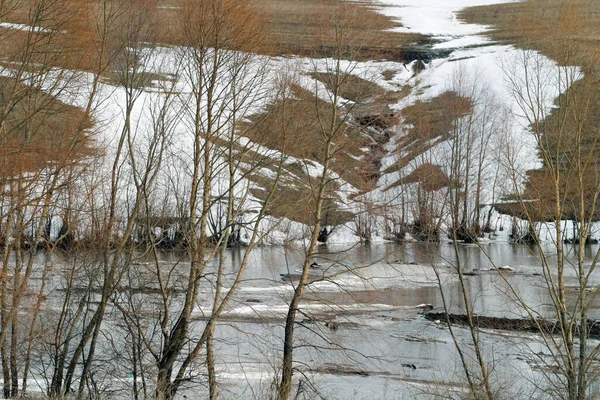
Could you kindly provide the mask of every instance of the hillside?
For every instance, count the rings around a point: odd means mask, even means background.
[[[491,27],[489,34],[497,40],[523,48],[536,50],[564,66],[576,65],[581,67],[581,73],[570,76],[567,70],[564,79],[571,80],[565,87],[564,95],[554,101],[558,108],[545,115],[544,125],[538,129],[543,130],[544,141],[540,144],[539,152],[544,164],[541,169],[528,172],[527,184],[522,196],[530,201],[525,208],[517,204],[504,204],[499,207],[504,211],[524,218],[531,216],[537,220],[547,220],[555,211],[556,203],[551,192],[552,181],[549,177],[553,170],[560,169],[565,178],[561,185],[561,196],[568,200],[577,197],[575,193],[587,187],[586,198],[591,202],[595,196],[594,169],[577,166],[578,161],[571,155],[577,152],[583,154],[593,164],[598,164],[596,143],[600,126],[600,99],[597,94],[600,33],[600,6],[598,2],[585,0],[569,1],[533,1],[470,8],[460,12],[460,17],[471,23],[487,24]],[[573,219],[578,207],[576,200],[565,202],[562,212],[562,219]],[[597,204],[589,207],[585,217],[598,221]],[[579,175],[583,175],[580,185],[573,185],[571,180],[579,180]]]
[[[5,12],[0,29],[10,47],[32,49],[27,53],[6,51],[5,64],[24,62],[23,73],[32,65],[45,65],[46,70],[37,86],[48,85],[53,67],[66,67],[95,75],[90,92],[73,94],[68,83],[55,89],[59,98],[85,110],[95,120],[94,135],[107,154],[118,154],[114,133],[132,129],[122,123],[123,107],[133,116],[142,137],[151,131],[152,112],[147,103],[161,101],[156,92],[166,91],[174,104],[193,99],[195,81],[186,69],[177,66],[187,47],[202,41],[202,46],[223,46],[223,63],[233,63],[236,76],[215,77],[215,90],[238,79],[249,82],[242,94],[224,94],[216,103],[198,106],[203,113],[220,103],[218,118],[235,118],[236,135],[252,140],[244,146],[215,132],[214,144],[238,159],[241,174],[250,182],[252,196],[260,202],[271,201],[269,215],[303,223],[313,222],[315,171],[326,159],[336,180],[328,190],[327,216],[321,221],[329,230],[342,232],[338,240],[404,238],[405,232],[422,239],[437,239],[451,213],[444,203],[453,189],[460,198],[462,219],[471,240],[490,227],[492,212],[482,211],[483,205],[496,203],[524,180],[509,181],[495,154],[501,124],[509,124],[511,146],[523,153],[517,176],[537,165],[534,138],[520,137],[523,122],[489,114],[494,106],[516,111],[510,88],[492,84],[506,78],[496,54],[514,63],[521,55],[512,47],[493,43],[485,26],[463,23],[455,16],[464,6],[434,1],[426,5],[404,0],[389,0],[383,3],[322,1],[299,2],[259,0],[249,3],[222,2],[221,8],[191,13],[192,2],[133,2],[129,8],[74,1],[54,9],[33,8],[34,12],[25,11],[35,3],[22,2]],[[499,21],[490,21],[490,15],[525,14],[525,5],[510,4],[471,9],[461,14],[466,20],[499,25],[493,36],[498,41],[509,40],[516,33],[501,30]],[[170,134],[191,145],[184,118],[170,126]],[[266,154],[269,150],[285,155],[284,176],[279,175],[278,162]],[[324,123],[335,124],[335,140],[324,139]],[[560,93],[553,89],[539,106],[548,107]],[[367,208],[371,218],[368,228],[358,222]],[[264,59],[233,55],[237,51],[265,55]],[[216,12],[225,15],[220,25],[213,25],[210,19]],[[206,32],[193,24],[196,17],[206,21]],[[68,18],[62,7],[75,7],[74,18]],[[202,130],[213,124],[209,117],[199,122]],[[281,236],[297,237],[298,226]],[[230,115],[230,101],[242,101]],[[165,200],[164,211],[177,206],[170,200]],[[132,102],[129,106],[114,107],[123,99]],[[48,51],[60,52],[60,57],[47,58]],[[290,92],[280,92],[282,84],[290,85]],[[325,143],[329,143],[332,154],[323,153]],[[463,5],[489,4],[482,0]],[[92,131],[82,124],[82,135]]]

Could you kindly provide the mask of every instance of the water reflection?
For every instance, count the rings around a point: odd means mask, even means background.
[[[384,262],[402,264],[416,263],[425,265],[440,264],[456,265],[455,249],[452,243],[415,243],[400,244],[390,243],[373,244],[323,245],[319,246],[315,258],[318,263],[335,263],[346,266],[360,266]],[[459,259],[465,271],[504,266],[540,266],[539,252],[536,246],[503,242],[494,242],[480,245],[466,244],[458,244]],[[304,260],[305,254],[303,248],[278,246],[255,247],[250,256],[250,267],[248,273],[254,277],[274,278],[280,273],[286,272],[300,267]],[[235,272],[244,256],[246,248],[231,248],[226,251],[225,265],[228,271]],[[161,261],[171,264],[188,261],[185,252],[172,250],[159,253]],[[551,243],[543,247],[544,253],[550,264],[556,263],[556,249]],[[564,245],[567,260],[575,261],[577,257],[578,245]],[[600,249],[600,245],[587,245],[585,249],[585,260],[591,261]],[[218,256],[213,262],[215,266],[219,261]]]
[[[427,302],[437,307],[443,306],[434,271],[442,272],[441,286],[451,311],[459,313],[464,310],[464,298],[462,289],[456,277],[456,269],[459,264],[466,274],[464,282],[466,293],[475,313],[512,318],[528,316],[519,303],[524,302],[542,316],[552,318],[554,308],[546,285],[543,279],[543,270],[537,247],[520,244],[494,242],[480,245],[458,245],[456,249],[452,243],[406,243],[402,245],[391,243],[372,244],[320,245],[314,258],[325,275],[352,270],[347,276],[336,277],[336,283],[329,286],[315,285],[308,299],[314,301],[338,302],[342,304],[387,304],[397,306],[413,306]],[[263,302],[282,302],[281,294],[270,300],[269,290],[286,287],[290,283],[282,281],[282,274],[298,275],[305,258],[304,248],[275,246],[255,248],[250,254],[248,265],[243,275],[245,281],[241,288],[255,297],[261,293]],[[225,270],[232,277],[237,274],[246,249],[242,248],[227,249],[224,262]],[[181,268],[185,268],[186,255],[182,252],[171,251],[162,253],[160,260],[168,264],[182,263]],[[566,274],[566,287],[577,286],[577,276],[574,269],[567,269]],[[550,243],[543,250],[550,264],[555,263],[555,250]],[[596,245],[586,246],[585,256],[589,263],[600,247]],[[576,246],[565,246],[567,260],[574,261],[577,255]],[[600,317],[600,307],[594,304],[591,310],[592,318]],[[593,275],[589,285],[600,285],[600,278]],[[574,299],[578,292],[570,289],[570,296]],[[501,274],[496,268],[511,267]],[[213,261],[213,267],[221,262],[218,258]],[[359,273],[353,270],[359,266]]]
[[[359,273],[336,277],[336,284],[310,286],[302,305],[304,325],[298,329],[298,343],[323,345],[315,348],[299,346],[298,361],[318,371],[327,371],[327,366],[334,365],[369,372],[370,376],[363,378],[372,385],[376,397],[381,397],[380,379],[414,379],[422,381],[462,382],[453,343],[443,326],[426,321],[414,307],[423,303],[441,307],[443,294],[452,313],[464,311],[464,295],[455,273],[456,255],[452,244],[407,243],[403,245],[383,243],[369,245],[319,245],[316,261],[323,266],[332,265],[335,271],[361,266],[370,266]],[[224,315],[217,331],[219,361],[234,382],[249,373],[269,378],[270,368],[279,361],[286,309],[291,291],[289,282],[282,280],[279,274],[293,272],[300,268],[304,260],[304,249],[284,247],[260,247],[251,252],[244,282]],[[517,296],[542,316],[552,317],[553,307],[541,274],[541,266],[536,248],[508,243],[492,243],[481,245],[458,245],[458,257],[467,274],[464,283],[467,297],[476,314],[514,318],[526,316],[518,305]],[[497,366],[499,376],[505,377],[531,370],[511,339],[482,334],[484,345],[489,347],[488,354],[499,355],[507,363]],[[178,269],[184,273],[190,264],[184,251],[161,252],[160,260],[166,269]],[[238,273],[246,248],[227,249],[224,260],[225,270],[231,276]],[[199,305],[210,310],[210,282],[203,281]],[[528,351],[538,343],[516,336],[514,341]],[[65,292],[58,291],[48,302],[55,301],[54,308],[59,309]],[[585,253],[589,262],[599,246],[588,246]],[[513,270],[500,274],[496,269],[488,270],[494,266],[510,266]],[[324,322],[336,320],[339,327],[332,331]],[[467,331],[458,329],[459,340],[468,340]],[[442,292],[435,281],[435,271],[441,275]],[[328,382],[344,376],[324,373]],[[600,314],[596,306],[591,309],[591,318],[599,318]],[[143,262],[153,263],[149,257],[133,267],[148,268]],[[338,345],[334,352],[322,350],[332,343]],[[577,253],[570,247],[568,257],[573,260]],[[195,328],[199,334],[204,325],[201,319]],[[570,273],[568,282],[574,283],[576,276]],[[547,254],[552,257],[552,246],[547,246]],[[600,279],[594,278],[590,284],[600,284]],[[213,261],[213,268],[219,263],[219,259]],[[414,370],[403,365],[416,365]],[[330,342],[318,342],[324,338]]]

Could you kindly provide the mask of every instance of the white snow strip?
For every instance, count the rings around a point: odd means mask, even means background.
[[[23,31],[30,31],[38,33],[50,33],[54,32],[53,30],[39,27],[36,27],[24,24],[20,24],[4,22],[0,24],[0,28]]]

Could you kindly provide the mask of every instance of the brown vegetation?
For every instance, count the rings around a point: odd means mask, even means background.
[[[83,132],[91,126],[91,122],[81,109],[67,105],[52,97],[36,90],[32,90],[27,92],[24,98],[13,106],[3,121],[4,129],[0,137],[2,144],[0,148],[0,177],[5,178],[28,172],[34,172],[45,167],[50,163],[56,163],[62,165],[82,158],[90,154],[90,138]],[[1,101],[6,98],[7,93],[12,81],[6,78],[0,78],[0,109],[7,106]],[[80,129],[82,121],[84,130]]]
[[[398,90],[392,91],[386,89],[367,79],[354,75],[348,75],[344,80],[340,88],[340,96],[353,102],[351,106],[353,115],[361,125],[373,127],[383,131],[400,122],[398,113],[390,108],[390,105],[395,104],[410,93],[411,87],[407,85]],[[327,89],[331,91],[334,80],[332,74],[322,73],[312,73],[311,76],[315,79],[323,83]]]
[[[491,34],[496,39],[514,44],[522,48],[538,50],[562,66],[578,65],[584,74],[581,80],[572,80],[567,92],[556,100],[557,109],[546,115],[545,121],[539,121],[531,128],[541,135],[540,153],[545,165],[541,171],[528,171],[528,179],[523,196],[527,203],[509,203],[498,205],[503,211],[520,217],[529,216],[539,221],[552,220],[556,215],[555,208],[557,201],[553,186],[553,170],[559,168],[564,177],[559,181],[562,219],[575,219],[576,210],[580,207],[578,195],[583,190],[586,207],[596,220],[600,219],[595,201],[597,172],[594,166],[599,162],[596,148],[600,130],[600,96],[595,89],[598,81],[598,46],[600,42],[600,3],[593,0],[533,0],[526,2],[469,8],[460,15],[469,22],[487,24],[493,27]],[[575,178],[580,171],[585,171],[582,183]],[[565,131],[571,132],[572,138],[565,141]]]
[[[596,52],[600,41],[600,3],[595,0],[531,0],[526,2],[517,2],[488,6],[484,6],[469,8],[461,12],[460,16],[468,22],[490,25],[493,29],[485,35],[491,34],[496,39],[517,45],[524,48],[532,48],[540,51],[558,62],[568,62],[572,65],[585,65],[589,59],[589,55]],[[569,58],[565,59],[567,53]]]
[[[323,142],[325,139],[321,133],[322,123],[329,123],[332,105],[323,100],[316,98],[314,94],[298,86],[293,86],[293,92],[295,98],[269,105],[264,115],[251,117],[253,124],[245,129],[245,135],[255,142],[297,158],[313,160],[318,162],[322,159],[324,150]],[[341,134],[335,138],[336,145],[343,147],[343,151],[335,152],[332,163],[332,169],[353,186],[359,188],[364,188],[369,182],[363,177],[361,172],[364,168],[362,159],[365,155],[364,148],[369,146],[372,141],[363,128],[354,126],[338,117],[338,123],[342,124]],[[287,116],[286,120],[281,119],[283,115]],[[283,122],[290,126],[282,126]]]
[[[295,185],[291,185],[287,179],[282,179],[282,182],[273,190],[270,193],[263,189],[251,189],[251,194],[262,201],[266,200],[270,195],[271,198],[267,213],[277,218],[284,218],[310,225],[315,223],[315,219],[312,212],[315,206],[315,200],[310,189],[308,182],[315,183],[317,179],[306,177],[304,181],[293,179]],[[339,198],[333,189],[328,193],[329,197],[323,206],[324,211],[321,222],[323,226],[337,226],[351,221],[354,215],[352,212],[345,211],[341,210],[338,202]],[[271,187],[273,180],[256,175],[249,178],[263,187]]]
[[[434,146],[450,138],[455,120],[467,114],[472,108],[471,100],[460,96],[453,92],[449,91],[427,101],[418,101],[402,110],[402,114],[407,130],[407,134],[398,140],[398,148],[402,153],[402,157],[384,172],[388,173],[395,172],[405,167],[412,160]]]
[[[234,27],[237,42],[230,47],[244,51],[243,32],[253,35],[259,34],[266,37],[258,52],[271,55],[293,54],[307,56],[322,56],[336,44],[333,31],[323,27],[332,22],[326,19],[340,8],[342,3],[337,0],[309,0],[305,1],[283,0],[255,0],[247,2],[232,2],[226,7],[235,8],[234,17],[225,25],[229,29]],[[97,36],[94,29],[101,30],[104,24],[113,21],[102,20],[100,11],[103,7],[99,1],[85,2],[78,0],[68,0],[55,5],[56,9],[51,18],[45,18],[32,23],[31,9],[37,7],[41,9],[43,3],[32,0],[17,3],[0,17],[0,21],[44,28],[40,35],[55,36],[51,42],[56,45],[56,35],[80,54],[77,63],[71,56],[68,63],[60,60],[62,53],[54,52],[55,64],[89,70],[94,68],[94,58],[99,46],[106,45]],[[404,47],[421,39],[422,35],[389,32],[400,24],[375,11],[369,2],[352,2],[342,6],[348,9],[345,13],[351,16],[348,31],[355,43],[348,43],[348,50],[352,49],[352,54],[346,53],[345,58],[404,60]],[[183,0],[135,0],[138,5],[156,14],[157,21],[162,22],[153,26],[151,42],[162,44],[182,44],[184,39],[180,32],[176,29],[179,11],[188,7]],[[19,36],[26,33],[10,29],[12,35]],[[253,21],[259,21],[260,31],[248,27],[256,25]],[[3,40],[1,46],[6,49],[11,41]],[[188,13],[189,18],[193,17],[193,13]]]
[[[293,54],[305,56],[323,56],[336,45],[333,31],[324,27],[330,26],[332,22],[327,19],[342,7],[348,8],[343,13],[354,17],[349,19],[348,36],[354,38],[355,43],[348,43],[347,52],[344,58],[361,59],[385,59],[400,60],[404,59],[403,47],[422,38],[421,35],[389,32],[400,24],[375,11],[369,2],[351,2],[344,4],[338,0],[308,0],[304,1],[284,0],[256,0],[247,2],[237,2],[242,12],[237,14],[241,22],[259,17],[262,33],[268,38],[258,52],[271,55],[286,55]],[[160,26],[157,42],[167,44],[181,43],[178,35],[172,30],[181,4],[179,0],[159,1],[159,10],[160,20],[166,22]],[[360,46],[355,45],[360,41]]]
[[[4,12],[0,12],[0,22],[25,25],[21,28],[12,28],[6,27],[0,28],[0,50],[3,65],[12,62],[25,62],[42,66],[51,66],[92,71],[97,63],[97,47],[99,43],[94,29],[96,22],[93,10],[87,2],[80,0],[72,0],[47,2],[27,0],[16,2],[6,2]]]
[[[282,54],[296,54],[310,56],[321,56],[325,54],[324,49],[336,47],[333,29],[327,28],[333,24],[329,20],[333,14],[340,15],[339,8],[346,7],[343,13],[347,16],[349,23],[346,36],[352,39],[345,44],[348,50],[352,49],[353,59],[390,59],[397,60],[403,58],[402,47],[420,39],[421,35],[393,33],[388,31],[400,25],[372,9],[371,3],[363,2],[349,2],[343,5],[337,0],[309,0],[305,1],[285,0],[257,0],[255,4],[263,10],[268,22],[267,28],[274,52]],[[343,55],[347,57],[350,53]]]
[[[403,184],[420,183],[421,188],[426,191],[436,191],[448,186],[449,184],[449,179],[445,173],[442,170],[440,166],[429,163],[423,163],[403,179]]]

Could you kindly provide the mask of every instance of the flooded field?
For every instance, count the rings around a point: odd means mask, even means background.
[[[418,398],[459,398],[465,389],[465,377],[453,339],[445,321],[428,321],[424,314],[431,309],[438,310],[443,307],[442,290],[449,312],[464,313],[464,303],[456,272],[457,262],[451,244],[432,245],[412,244],[401,246],[387,244],[346,248],[322,246],[314,276],[336,276],[314,281],[301,305],[296,346],[297,389],[304,398],[346,399],[351,398],[405,399]],[[280,361],[287,302],[293,290],[293,276],[302,261],[302,251],[282,248],[261,248],[256,251],[244,283],[222,317],[216,333],[219,377],[223,385],[220,392],[227,398],[267,398]],[[516,298],[523,299],[540,317],[553,318],[551,301],[542,276],[542,268],[534,250],[524,245],[495,243],[481,246],[460,245],[460,262],[464,267],[467,293],[476,315],[509,318],[527,317]],[[480,336],[482,351],[492,373],[495,391],[518,398],[544,398],[551,355],[540,337],[534,333],[482,328]],[[470,330],[454,325],[453,331],[457,341],[469,349]],[[195,313],[200,327],[210,311],[200,303]],[[238,250],[231,250],[228,255],[233,273]],[[472,354],[467,354],[468,362],[475,362]],[[572,270],[569,274],[575,284],[576,275]],[[597,319],[597,307],[590,314]],[[592,339],[591,346],[600,344]]]
[[[295,342],[295,389],[301,399],[401,399],[462,398],[467,388],[464,370],[456,345],[460,344],[467,364],[476,371],[471,332],[463,323],[454,323],[450,330],[444,317],[430,317],[444,311],[459,316],[465,314],[465,302],[457,270],[462,269],[466,296],[475,316],[529,322],[531,315],[551,322],[557,317],[537,250],[524,245],[497,243],[458,246],[458,261],[452,244],[427,244],[423,243],[320,246],[310,284],[300,305]],[[304,257],[302,249],[273,246],[254,249],[238,290],[219,318],[214,336],[216,371],[222,398],[247,399],[271,399],[274,383],[279,378],[286,313]],[[131,338],[122,307],[134,307],[136,320],[148,341],[148,348],[160,343],[160,333],[155,327],[160,317],[160,296],[155,278],[143,279],[144,274],[157,267],[175,277],[189,269],[189,260],[178,251],[160,253],[158,265],[141,255],[132,265],[110,304],[103,324],[96,374],[105,374],[107,380],[101,383],[111,398],[131,398],[132,373],[127,368]],[[494,390],[506,398],[553,398],[546,392],[550,383],[561,379],[551,338],[521,327],[519,323],[496,326],[483,320],[477,335]],[[191,337],[200,337],[212,313],[214,272],[209,268],[203,277],[194,310]],[[53,327],[65,295],[64,274],[55,268],[56,275],[47,278],[47,300],[40,324]],[[203,398],[208,395],[202,355],[188,386],[178,394],[178,398]],[[569,307],[575,307],[578,280],[576,270],[568,263],[576,258],[575,247],[565,245],[567,264],[565,284]],[[223,285],[225,291],[235,276],[245,248],[226,251]],[[29,386],[31,391],[46,392],[48,383],[46,360],[42,357],[39,365],[33,366]],[[184,292],[173,277],[172,309],[176,310]],[[592,296],[589,319],[600,320],[600,302]],[[600,284],[600,276],[594,272],[586,284],[592,294]],[[155,360],[145,349],[142,353],[149,371],[153,371]],[[57,266],[69,267],[69,256],[55,257],[52,261]],[[589,352],[600,346],[598,335],[590,334]],[[586,249],[587,266],[599,247],[589,245]],[[553,269],[553,250],[549,245],[544,253]],[[76,297],[86,292],[83,286],[70,295]],[[599,368],[594,357],[590,369]],[[91,305],[98,294],[93,292]],[[590,393],[596,389],[593,381]]]

